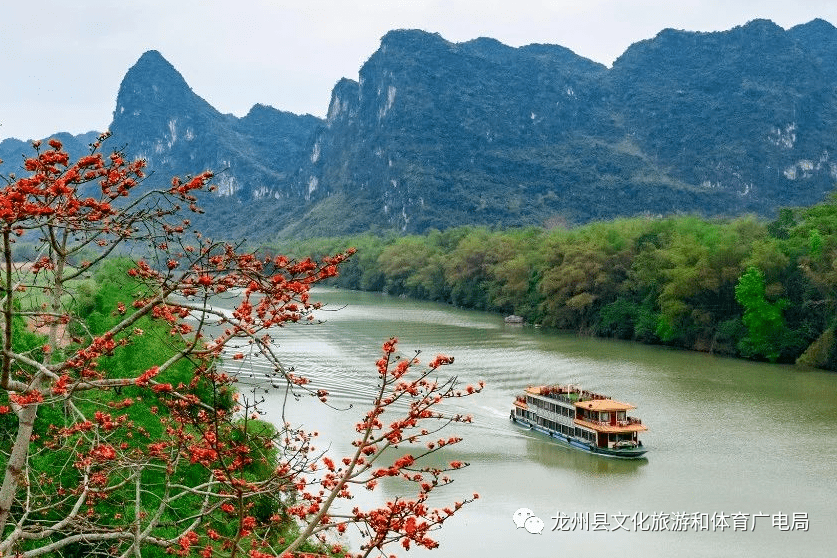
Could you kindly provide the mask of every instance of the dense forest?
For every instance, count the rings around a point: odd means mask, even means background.
[[[343,238],[321,238],[280,247],[299,256],[329,254],[352,245],[359,250],[334,280],[334,286],[440,301],[463,307],[522,316],[528,324],[754,359],[799,364],[837,370],[835,342],[837,275],[837,193],[826,202],[806,208],[783,209],[772,223],[752,216],[723,220],[683,216],[664,218],[636,218],[592,223],[578,228],[545,230],[540,228],[493,230],[481,227],[458,227],[422,235],[385,237],[366,235]]]

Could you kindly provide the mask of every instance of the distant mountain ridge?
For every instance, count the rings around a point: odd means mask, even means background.
[[[335,85],[326,119],[296,115],[258,104],[243,118],[221,114],[191,90],[180,74],[156,50],[145,53],[127,73],[119,89],[112,125],[113,142],[146,159],[159,176],[194,174],[208,168],[218,171],[218,194],[203,200],[207,213],[200,225],[213,235],[255,240],[368,231],[420,232],[463,224],[502,226],[571,224],[618,216],[695,212],[707,215],[731,215],[750,212],[771,216],[779,206],[806,205],[822,200],[837,180],[835,145],[837,122],[837,28],[820,19],[785,30],[768,20],[755,20],[725,32],[700,33],[667,29],[628,48],[609,69],[560,46],[538,44],[515,48],[486,37],[453,44],[437,34],[414,30],[391,30],[360,70],[358,80],[342,79]],[[0,158],[13,162],[24,151],[22,142],[0,142]],[[82,136],[64,140],[78,150],[92,140]]]

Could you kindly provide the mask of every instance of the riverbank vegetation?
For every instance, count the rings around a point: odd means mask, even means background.
[[[573,229],[538,229],[491,230],[479,227],[459,227],[423,235],[378,237],[366,234],[349,238],[312,239],[292,246],[291,253],[320,255],[354,245],[359,251],[332,282],[336,286],[444,302],[463,307],[522,316],[527,323],[597,335],[762,360],[837,369],[835,342],[837,279],[837,196],[809,208],[783,209],[772,223],[748,216],[727,220],[708,220],[692,216],[623,219],[593,223]]]

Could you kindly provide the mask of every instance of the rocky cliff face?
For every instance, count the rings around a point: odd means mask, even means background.
[[[299,178],[312,202],[326,203],[328,197],[363,201],[365,222],[345,223],[347,230],[379,227],[407,231],[443,228],[465,222],[483,222],[491,225],[537,223],[560,207],[562,185],[556,179],[563,169],[554,163],[550,150],[589,130],[599,119],[595,97],[600,96],[598,82],[606,67],[581,58],[560,46],[534,45],[516,50],[487,38],[460,44],[449,43],[438,35],[417,31],[392,31],[383,38],[380,49],[361,68],[358,82],[343,80],[335,87],[327,119],[315,135],[310,158],[302,168]]]
[[[689,33],[667,29],[653,39],[632,45],[616,62],[608,77],[614,88],[614,105],[625,117],[625,131],[657,166],[667,168],[679,179],[706,192],[721,192],[733,195],[733,211],[755,211],[768,214],[776,205],[807,204],[820,200],[837,178],[831,129],[837,121],[834,68],[836,29],[821,20],[786,31],[768,21],[758,20],[724,33]]]
[[[289,184],[312,134],[320,119],[283,112],[264,105],[256,105],[242,118],[221,114],[191,90],[180,74],[155,50],[144,54],[127,73],[121,84],[111,129],[114,142],[125,145],[129,154],[147,159],[149,166],[162,181],[174,175],[184,176],[210,169],[216,172],[217,195],[201,200],[207,216],[197,221],[215,236],[225,235],[255,237],[267,236],[263,221],[275,212],[298,203]]]
[[[210,169],[218,171],[218,193],[203,202],[209,216],[202,225],[214,236],[264,238],[372,231],[418,232],[464,224],[508,226],[574,223],[623,215],[699,212],[708,215],[754,212],[769,216],[780,206],[809,204],[821,200],[837,179],[834,138],[837,121],[837,29],[821,19],[786,30],[768,21],[758,20],[725,32],[697,33],[667,29],[630,47],[609,69],[555,45],[506,46],[488,37],[455,44],[435,34],[414,30],[395,30],[382,37],[381,46],[360,69],[358,81],[343,79],[335,85],[326,119],[291,114],[257,104],[243,119],[221,114],[192,91],[179,73],[156,51],[145,53],[126,75],[119,92],[112,127],[115,143],[146,159],[160,180]],[[0,145],[0,157],[6,159],[22,146],[8,140]],[[81,137],[69,139],[75,149],[91,139]]]
[[[753,211],[770,216],[777,206],[807,204],[820,200],[837,179],[832,143],[837,105],[835,64],[837,29],[821,19],[786,31],[768,21],[758,20],[726,32],[700,33],[666,30],[654,38],[633,45],[609,70],[558,46],[538,45],[512,49],[489,38],[456,44],[422,31],[396,31],[386,34],[379,49],[361,69],[359,82],[343,81],[335,88],[327,122],[319,128],[297,182],[313,204],[327,205],[329,197],[364,206],[363,217],[340,221],[345,231],[380,227],[412,232],[464,223],[511,225],[578,222],[621,215],[691,212],[730,214]]]

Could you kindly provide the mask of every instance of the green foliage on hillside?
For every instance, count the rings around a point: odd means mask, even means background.
[[[744,307],[744,313],[742,319],[748,330],[748,335],[743,338],[740,345],[743,354],[748,355],[752,354],[763,355],[771,361],[777,360],[779,356],[777,342],[781,342],[785,327],[782,312],[789,302],[785,299],[780,299],[774,303],[768,302],[765,297],[766,291],[763,272],[755,267],[750,267],[740,279],[735,289],[736,300]]]
[[[807,208],[782,210],[777,220],[768,222],[749,216],[728,220],[709,220],[696,217],[638,218],[593,223],[578,228],[545,230],[538,228],[494,230],[483,227],[461,227],[419,235],[399,237],[360,236],[309,240],[290,247],[297,255],[319,255],[355,245],[359,252],[333,283],[342,288],[372,290],[454,304],[458,306],[523,316],[528,323],[592,334],[736,356],[789,363],[807,355],[799,362],[837,370],[834,331],[837,315],[837,195],[826,202]]]
[[[131,260],[116,258],[103,263],[91,280],[78,286],[75,309],[84,324],[72,328],[71,336],[76,341],[53,350],[72,352],[79,337],[101,335],[132,312],[130,301],[145,294],[147,287],[129,276],[128,270],[135,265]],[[168,408],[160,395],[137,386],[122,386],[112,390],[90,391],[86,397],[75,399],[73,403],[78,410],[92,414],[97,411],[117,423],[131,424],[131,431],[122,443],[141,452],[143,438],[165,440],[165,431],[173,428]],[[164,362],[179,349],[183,341],[167,322],[146,316],[137,321],[130,338],[116,339],[125,346],[100,361],[100,367],[107,377],[129,377]],[[43,404],[38,410],[40,420],[33,437],[32,465],[39,470],[61,469],[53,479],[43,479],[46,484],[72,485],[77,470],[60,466],[67,461],[67,448],[55,448],[47,443],[58,429],[66,426],[69,409],[65,403]],[[279,451],[274,447],[249,442],[250,438],[263,440],[276,434],[275,426],[242,413],[233,426],[232,439],[248,449],[252,462],[242,469],[242,478],[249,480],[261,480],[273,474]],[[171,471],[146,470],[142,473],[146,489],[142,495],[142,504],[147,513],[155,513],[166,486],[162,480],[165,475],[171,475],[187,484],[206,475],[201,464],[182,458]],[[264,520],[277,514],[287,519],[276,526],[271,540],[296,538],[299,528],[277,505],[277,500],[265,496],[254,499],[250,513]],[[130,518],[134,509],[135,485],[130,481],[112,499],[114,504],[99,509],[106,517],[112,517],[115,525],[121,517]],[[238,396],[226,387],[216,389],[204,382],[193,392],[216,409],[231,410]],[[21,317],[17,316],[14,321],[16,350],[39,352],[47,341],[45,336],[32,332]],[[191,362],[183,360],[156,376],[157,380],[177,386],[193,379]],[[202,508],[202,497],[190,494],[166,511],[165,519],[173,521],[193,514]],[[222,536],[234,536],[236,527],[226,514],[215,510],[202,520]],[[59,555],[67,558],[89,556],[97,552],[97,545],[82,540],[61,550]],[[13,413],[0,413],[0,443],[11,445],[15,426]],[[301,550],[331,556],[332,547],[306,542]],[[143,549],[143,556],[162,557],[171,555],[170,550],[149,546]],[[45,520],[61,517],[62,510],[43,510],[42,515]],[[171,532],[160,531],[167,536],[175,536],[178,531],[172,522]],[[4,392],[0,405],[9,405],[8,398]],[[285,501],[293,502],[296,496],[290,491]],[[0,453],[0,466],[5,466],[5,456]]]

